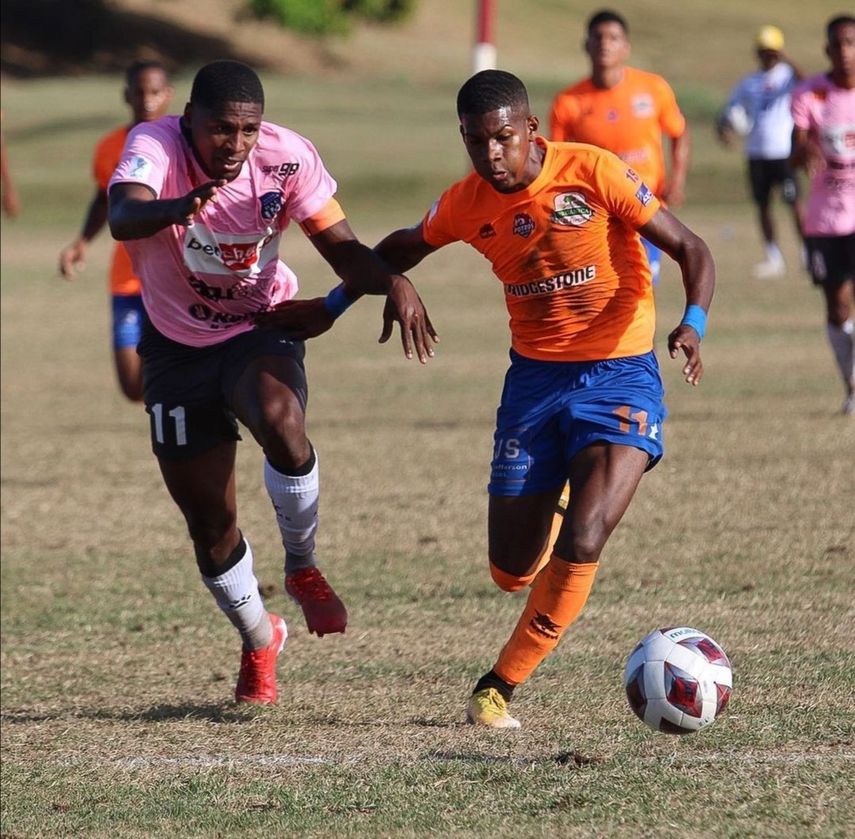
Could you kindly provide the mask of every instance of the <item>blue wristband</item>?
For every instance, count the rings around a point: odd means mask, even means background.
[[[324,300],[324,306],[333,318],[337,318],[347,310],[355,301],[351,300],[344,291],[343,286],[339,285],[328,293]]]
[[[690,304],[686,308],[681,324],[692,327],[697,333],[700,338],[703,339],[706,327],[707,315],[704,309],[700,305]]]

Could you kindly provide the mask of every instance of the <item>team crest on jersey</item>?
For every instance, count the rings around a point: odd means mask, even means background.
[[[535,223],[532,217],[526,213],[519,213],[515,215],[513,223],[513,234],[527,239],[531,235],[535,228]]]
[[[653,116],[654,110],[654,106],[652,98],[647,94],[641,94],[632,98],[631,105],[633,115],[638,118],[647,118]]]
[[[131,158],[127,177],[132,178],[142,178],[146,176],[151,168],[151,163],[146,158],[136,155]]]
[[[282,208],[282,195],[277,191],[272,191],[264,194],[259,198],[261,209],[261,216],[266,221],[271,221],[278,215]]]
[[[592,218],[594,211],[588,204],[584,196],[577,192],[571,192],[557,194],[553,200],[554,208],[549,220],[558,225],[578,227],[585,224]]]
[[[496,236],[496,231],[492,224],[487,223],[482,226],[479,231],[479,236],[483,239],[490,238]]]
[[[646,184],[642,183],[639,187],[635,195],[637,199],[643,206],[647,206],[654,197],[652,192]]]

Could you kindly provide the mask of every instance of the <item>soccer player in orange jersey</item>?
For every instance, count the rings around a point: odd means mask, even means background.
[[[705,243],[664,208],[636,171],[610,152],[586,144],[549,142],[537,136],[538,120],[531,111],[526,90],[519,78],[499,70],[486,70],[468,79],[457,96],[460,131],[475,171],[445,191],[419,224],[390,233],[375,249],[394,271],[408,270],[438,248],[455,241],[465,241],[488,258],[503,288],[510,321],[512,350],[494,436],[488,512],[489,566],[496,585],[509,592],[531,587],[522,616],[491,670],[478,681],[466,711],[471,722],[493,728],[519,728],[507,707],[515,687],[527,680],[583,608],[591,589],[605,543],[626,510],[643,475],[662,456],[663,389],[653,348],[655,312],[651,275],[639,233],[669,254],[680,265],[686,294],[686,313],[667,339],[671,357],[685,356],[682,372],[687,383],[697,386],[703,374],[700,345],[714,288],[714,263]],[[331,327],[333,320],[320,299],[287,304],[259,318],[260,324],[284,327],[299,337],[311,337]],[[550,554],[548,542],[555,506],[567,480],[572,490],[557,540]],[[381,341],[390,337],[395,313],[387,305]]]
[[[79,236],[60,252],[59,269],[63,277],[70,280],[84,263],[89,244],[106,224],[108,205],[107,185],[119,161],[129,131],[134,125],[159,119],[167,113],[173,92],[166,70],[160,63],[153,61],[133,63],[126,71],[125,101],[131,109],[132,122],[114,129],[98,141],[93,158],[93,171],[96,187]],[[125,247],[117,242],[113,254],[109,277],[112,300],[112,337],[115,367],[121,391],[130,401],[141,401],[143,392],[141,361],[135,350],[140,338],[144,314],[139,279],[135,276]]]
[[[690,137],[684,116],[679,109],[674,93],[663,77],[625,65],[630,53],[628,26],[625,19],[616,12],[605,10],[596,13],[589,19],[584,47],[591,60],[591,76],[561,91],[554,99],[550,116],[551,138],[555,141],[570,141],[594,144],[612,151],[632,167],[660,200],[676,208],[683,202],[690,147]],[[655,282],[659,279],[660,252],[644,240]],[[663,133],[671,139],[671,172],[667,176],[663,148]]]

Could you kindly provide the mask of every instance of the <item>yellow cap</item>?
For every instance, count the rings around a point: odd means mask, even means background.
[[[761,27],[756,36],[755,41],[756,47],[761,50],[768,50],[778,52],[784,49],[784,37],[782,31],[777,27],[770,25]]]

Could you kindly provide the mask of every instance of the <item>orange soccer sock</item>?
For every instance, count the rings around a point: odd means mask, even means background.
[[[510,638],[502,650],[493,671],[509,685],[517,685],[526,680],[546,656],[556,647],[563,632],[579,615],[589,596],[599,563],[569,563],[553,555],[546,567],[533,584],[524,610]]]

